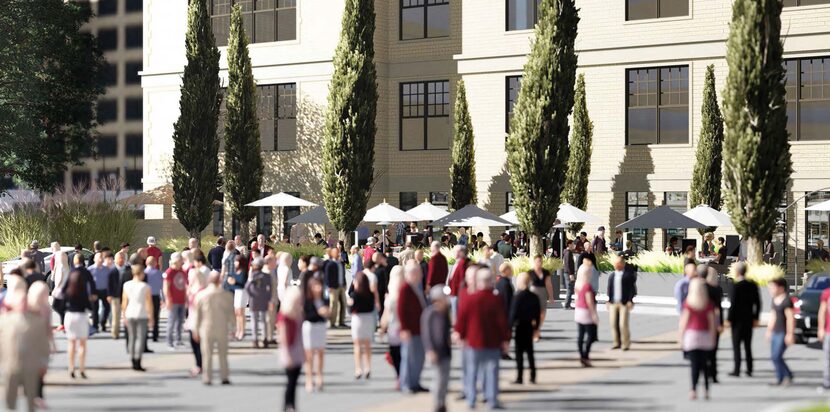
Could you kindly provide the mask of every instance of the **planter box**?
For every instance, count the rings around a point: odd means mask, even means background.
[[[673,297],[675,284],[684,276],[680,274],[668,273],[637,272],[637,291],[638,295],[646,296],[669,297]],[[608,279],[610,272],[600,272],[600,282],[599,293],[607,294],[607,289]]]

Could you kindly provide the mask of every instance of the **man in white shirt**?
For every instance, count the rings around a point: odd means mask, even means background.
[[[611,258],[614,270],[609,276],[607,288],[608,294],[608,307],[613,343],[612,349],[617,349],[621,348],[625,351],[629,350],[630,343],[629,315],[634,306],[633,299],[636,294],[636,280],[637,276],[634,268],[626,264],[625,260],[620,255],[612,254]]]
[[[483,246],[481,250],[482,252],[483,259],[481,263],[487,266],[496,273],[498,273],[501,266],[504,262],[504,258],[496,251],[495,251],[489,246]]]

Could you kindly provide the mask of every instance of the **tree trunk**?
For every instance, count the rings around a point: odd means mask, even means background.
[[[250,239],[253,239],[255,236],[252,235],[251,226],[251,221],[249,220],[240,220],[240,234],[245,241],[250,242]]]
[[[529,237],[530,237],[529,250],[529,255],[531,258],[537,255],[544,255],[542,236],[538,234],[530,234]]]
[[[748,264],[752,265],[763,264],[763,240],[758,239],[753,237],[747,237],[746,242],[747,256],[746,256]]]
[[[201,249],[201,231],[197,230],[194,230],[189,232],[190,236],[191,237],[196,239],[199,246]]]
[[[338,231],[338,236],[339,240],[344,242],[344,250],[345,250],[347,254],[352,244],[352,236],[348,236],[354,232],[344,231]]]

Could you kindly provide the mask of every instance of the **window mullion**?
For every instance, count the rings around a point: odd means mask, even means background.
[[[427,18],[428,20],[428,14],[427,9],[428,11],[428,6],[427,4],[428,0],[424,0],[423,9],[424,18],[423,19],[423,38],[428,38],[428,34],[427,30],[428,24]]]
[[[424,145],[423,147],[426,151],[428,147],[428,117],[429,119],[428,113],[429,103],[428,82],[423,82],[423,88],[424,92],[423,96],[424,100],[424,111],[423,115],[424,121]]]
[[[656,85],[657,95],[655,101],[656,107],[655,120],[656,124],[655,137],[656,137],[655,144],[660,144],[660,113],[662,93],[662,84],[661,86],[662,78],[662,71],[659,67],[656,71]]]

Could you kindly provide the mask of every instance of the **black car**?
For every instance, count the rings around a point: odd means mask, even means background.
[[[824,290],[830,287],[830,273],[820,273],[811,276],[794,299],[795,315],[795,337],[797,342],[802,343],[806,343],[810,337],[817,337],[818,325],[818,312],[820,305],[820,298]]]

